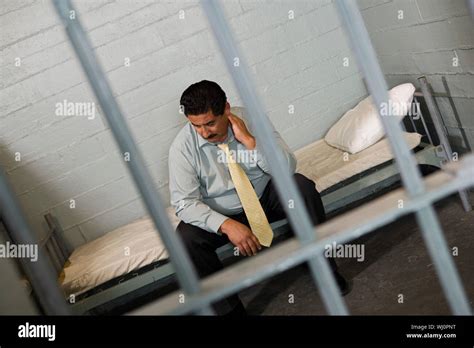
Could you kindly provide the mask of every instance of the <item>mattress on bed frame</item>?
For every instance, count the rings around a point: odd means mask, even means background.
[[[150,217],[147,216],[109,232],[97,239],[78,247],[70,256],[67,265],[63,270],[60,279],[61,286],[66,294],[78,296],[82,294],[87,296],[95,287],[117,279],[121,279],[128,274],[135,274],[145,266],[162,262],[168,258],[168,254]],[[296,171],[305,175],[315,181],[318,191],[321,192],[351,177],[393,159],[387,139],[383,139],[376,144],[354,155],[347,154],[326,144],[324,140],[317,141],[294,152],[298,162]],[[421,142],[421,135],[414,133],[406,133],[405,138],[410,148],[415,148]],[[180,221],[176,216],[172,207],[167,207],[167,213],[175,230]]]
[[[146,216],[111,231],[102,236],[75,249],[71,254],[60,276],[60,283],[67,296],[73,294],[77,296],[95,287],[112,279],[137,270],[152,263],[168,259],[169,255],[150,217]],[[180,221],[176,216],[172,208],[168,207],[167,212],[174,230]]]
[[[364,150],[355,154],[350,154],[328,145],[323,139],[317,141],[295,151],[295,155],[298,161],[296,171],[315,181],[318,192],[322,192],[335,185],[351,177],[390,160],[394,158],[389,144],[388,139],[384,138],[375,144]],[[410,149],[413,149],[420,144],[422,135],[415,133],[410,133],[404,132],[404,138]]]

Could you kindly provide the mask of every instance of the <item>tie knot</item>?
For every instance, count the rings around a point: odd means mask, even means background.
[[[236,163],[235,160],[230,152],[229,148],[228,143],[223,143],[217,145],[224,153],[227,159],[227,163]]]
[[[224,144],[218,144],[217,146],[220,148],[225,151],[228,150],[228,144],[226,143],[222,143]]]

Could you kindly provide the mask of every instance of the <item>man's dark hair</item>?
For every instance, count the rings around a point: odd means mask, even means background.
[[[224,112],[227,99],[225,93],[219,85],[213,81],[203,80],[189,86],[183,93],[180,100],[180,104],[186,116],[191,115],[197,115],[207,113],[210,109],[215,117],[224,114]]]

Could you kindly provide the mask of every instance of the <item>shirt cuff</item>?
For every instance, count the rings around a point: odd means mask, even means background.
[[[255,150],[256,150],[256,163],[264,172],[268,173],[269,170],[267,164],[266,159],[263,154],[257,143]]]
[[[220,227],[225,220],[230,218],[226,216],[215,211],[211,214],[210,214],[207,220],[207,225],[210,230],[215,233],[219,235],[222,235],[222,233],[218,231]]]

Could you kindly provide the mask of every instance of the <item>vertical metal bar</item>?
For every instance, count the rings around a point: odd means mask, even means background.
[[[63,239],[60,235],[60,229],[56,221],[55,221],[50,213],[48,213],[44,215],[44,217],[49,228],[48,235],[50,239],[52,235],[56,237],[56,241],[61,251],[62,257],[64,260],[64,262],[68,259],[71,252],[64,243]]]
[[[302,198],[293,179],[289,174],[286,162],[280,153],[275,150],[278,146],[273,136],[270,122],[265,114],[246,62],[243,56],[239,51],[221,8],[217,1],[203,0],[202,5],[224,57],[229,71],[238,89],[244,103],[252,117],[248,120],[254,129],[259,149],[263,152],[270,168],[280,198],[285,202],[294,201],[294,206],[292,210],[287,204],[283,204],[289,220],[301,244],[315,239],[314,230]],[[312,275],[321,293],[322,298],[329,313],[334,314],[347,314],[347,310],[325,256],[321,255],[308,261]],[[239,58],[239,66],[234,66],[234,59]]]
[[[413,117],[411,117],[411,115],[409,115],[410,117],[409,118],[412,125],[413,129],[417,134],[418,132],[417,128],[413,119]]]
[[[61,239],[55,234],[53,234],[53,236],[52,240],[58,253],[58,255],[59,259],[60,257],[61,265],[64,265],[66,262],[68,258],[66,253],[61,244],[58,240]]]
[[[453,161],[453,152],[446,134],[448,133],[444,125],[439,111],[430,90],[426,77],[423,76],[417,79],[420,81],[421,89],[432,118],[440,143],[442,146],[448,160],[449,161]],[[459,191],[459,195],[461,199],[464,210],[467,212],[473,210],[471,205],[466,191],[462,190],[464,191]]]
[[[415,103],[417,115],[419,115],[422,122],[423,127],[426,135],[431,145],[434,145],[432,138],[428,129],[419,105],[418,99],[415,96],[414,101],[415,99]]]
[[[467,0],[468,6],[470,10],[471,14],[471,15],[474,21],[474,0]]]
[[[63,265],[60,260],[53,245],[49,239],[45,244],[44,247],[47,251],[51,261],[56,272],[57,275],[61,272]]]
[[[65,262],[66,264],[67,259],[64,255],[62,250],[60,247],[55,234],[53,234],[50,239],[50,242],[57,257],[60,264],[60,272]]]
[[[38,247],[37,261],[20,259],[23,265],[33,288],[46,314],[51,315],[66,315],[71,314],[64,297],[58,285],[56,274],[51,264],[41,248]],[[0,210],[2,213],[2,217],[12,234],[11,236],[13,243],[17,244],[32,245],[38,245],[35,237],[22,212],[19,204],[14,193],[10,188],[2,168],[0,168]]]
[[[438,109],[435,104],[435,102],[431,93],[426,77],[422,76],[423,77],[418,78],[424,98],[431,115],[432,120],[436,130],[439,140],[443,147],[447,157],[451,159],[452,157],[452,150],[449,142],[446,135],[447,132],[445,128],[440,114]]]
[[[428,205],[420,210],[415,215],[417,221],[421,228],[421,232],[436,269],[437,273],[440,278],[440,283],[447,298],[453,313],[457,315],[472,315],[471,307],[465,293],[456,267],[450,253],[439,222],[434,209],[432,205]]]
[[[384,105],[388,105],[388,98],[387,85],[362,17],[355,1],[351,0],[336,0],[340,15],[351,43],[354,52],[368,84],[368,88],[377,107],[382,122],[388,138],[400,172],[403,184],[411,198],[418,196],[425,191],[425,186],[410,150],[402,137],[401,127],[396,119],[390,116],[382,116],[380,110]],[[438,221],[431,205],[415,213],[420,226],[431,257],[434,261],[442,286],[452,310],[456,314],[469,314],[471,310],[456,268],[451,258]]]
[[[384,78],[362,18],[358,10],[356,2],[352,0],[345,1],[337,0],[336,3],[339,8],[339,12],[342,18],[351,41],[353,50],[358,58],[359,64],[366,79],[369,91],[380,114],[380,108],[384,105],[388,105],[388,88]],[[389,115],[380,117],[395,156],[402,180],[409,193],[412,195],[418,194],[424,190],[424,185],[420,173],[417,168],[415,159],[403,138],[401,129],[398,118]]]
[[[419,111],[418,111],[426,134],[429,140],[430,144],[434,144],[431,136],[427,126],[423,115],[420,109]],[[418,108],[419,110],[419,106],[417,106]]]
[[[406,129],[406,128],[405,124],[402,120],[401,125],[401,127],[404,132],[408,131]]]
[[[174,232],[163,205],[146,168],[141,154],[138,150],[119,107],[114,98],[110,86],[100,65],[96,58],[88,38],[83,29],[78,16],[69,0],[53,0],[54,5],[64,25],[69,38],[100,104],[117,143],[122,153],[129,153],[130,161],[126,162],[134,180],[141,194],[154,223],[168,251],[179,282],[186,294],[193,294],[199,292],[200,286],[194,266],[188,256],[182,243]],[[213,312],[207,307],[203,313],[207,314]]]

